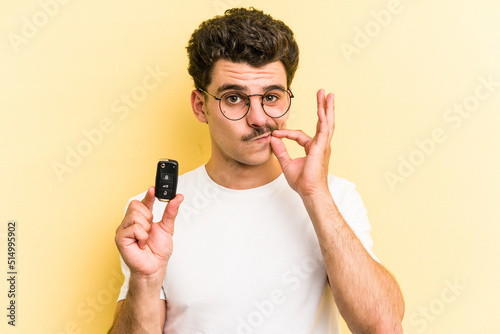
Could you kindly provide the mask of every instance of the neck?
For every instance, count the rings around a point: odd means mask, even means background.
[[[224,161],[224,163],[218,162],[213,157],[206,163],[206,170],[211,179],[218,184],[229,189],[249,189],[258,187],[266,184],[276,179],[282,172],[279,164],[275,157],[271,157],[265,163],[257,165],[246,165],[233,160],[232,162]]]

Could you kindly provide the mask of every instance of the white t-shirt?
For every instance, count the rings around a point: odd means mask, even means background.
[[[178,190],[185,197],[175,223],[174,250],[169,262],[160,297],[167,300],[167,318],[163,332],[170,334],[251,334],[263,333],[312,334],[340,333],[339,314],[327,282],[327,275],[314,229],[299,195],[289,187],[283,174],[269,184],[253,189],[235,190],[222,187],[211,180],[204,165],[179,177]],[[340,178],[329,175],[329,186],[335,202],[341,214],[372,257],[378,261],[372,252],[372,242],[366,210],[354,184]],[[128,289],[129,270],[122,259],[122,268],[125,278],[118,300],[125,299]],[[153,210],[155,222],[160,220],[166,204],[156,200]],[[132,198],[140,200],[144,199],[144,193]]]

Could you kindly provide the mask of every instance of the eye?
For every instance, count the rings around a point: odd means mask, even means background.
[[[265,98],[265,102],[274,102],[279,98],[275,95],[274,95],[268,94],[270,95],[266,95]]]
[[[226,104],[239,104],[245,102],[246,98],[243,95],[243,94],[236,92],[232,92],[225,94],[223,98]]]
[[[264,103],[275,103],[279,101],[282,97],[283,93],[280,91],[272,91],[265,94],[263,99]]]

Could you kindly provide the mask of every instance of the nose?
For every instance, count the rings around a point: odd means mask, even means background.
[[[265,113],[263,107],[261,103],[261,96],[252,96],[249,100],[250,105],[249,110],[245,118],[249,126],[254,127],[262,127],[269,121],[269,116]]]

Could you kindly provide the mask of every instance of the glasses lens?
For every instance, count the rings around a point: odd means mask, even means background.
[[[248,108],[249,102],[249,97],[245,94],[241,92],[229,92],[222,95],[220,102],[220,107],[223,114],[228,118],[233,120],[237,120],[243,117],[246,113]]]
[[[285,90],[275,89],[270,91],[266,92],[262,98],[263,107],[266,113],[269,117],[277,118],[283,116],[288,110],[290,106],[291,100],[289,93]]]

